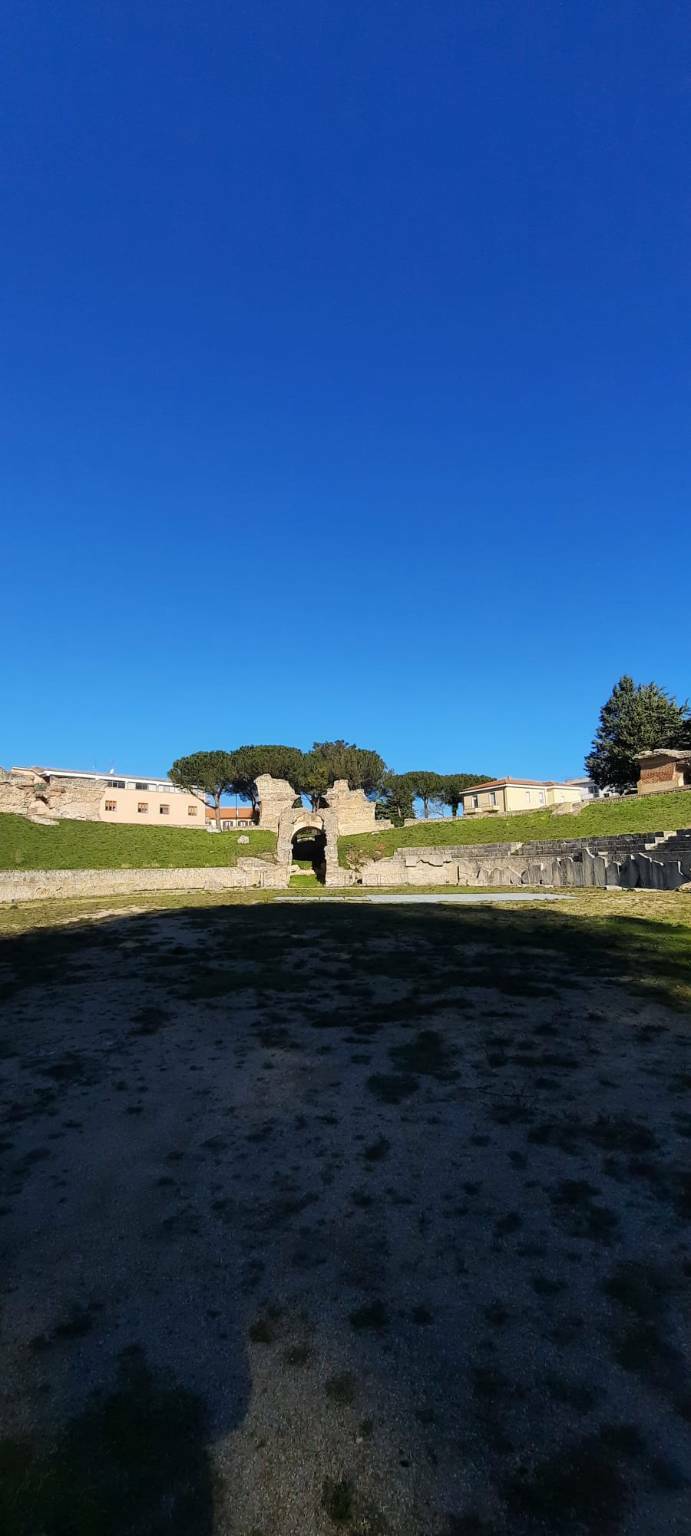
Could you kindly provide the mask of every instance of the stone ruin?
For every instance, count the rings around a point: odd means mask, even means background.
[[[340,872],[351,883],[375,886],[407,885],[421,887],[435,885],[520,887],[525,886],[678,890],[687,888],[691,877],[691,829],[653,834],[621,834],[603,838],[479,845],[400,847],[391,858],[365,861],[355,869]]]
[[[375,831],[375,805],[361,789],[351,790],[346,780],[338,780],[325,792],[322,805],[316,810],[306,809],[296,791],[288,781],[264,775],[258,778],[258,826],[276,832],[277,842],[272,881],[278,885],[288,884],[294,852],[293,840],[297,832],[307,831],[324,840],[324,877],[327,884],[346,884],[349,876],[338,866],[338,836],[347,833]],[[105,782],[78,777],[53,779],[49,771],[37,768],[4,770],[0,767],[0,812],[19,814],[34,822],[49,825],[64,819],[79,820],[98,820]],[[267,877],[267,862],[243,857],[238,863],[239,875]],[[378,821],[376,827],[389,827],[390,821]]]
[[[21,769],[13,768],[8,771],[0,768],[0,813],[15,813],[37,823],[54,824],[62,819],[98,820],[104,785],[86,778],[52,779],[49,773],[39,769]]]
[[[342,885],[348,878],[338,864],[338,837],[344,834],[375,831],[376,806],[361,789],[351,790],[346,780],[337,780],[324,794],[324,804],[316,810],[306,809],[297,793],[288,781],[262,775],[257,779],[258,801],[258,825],[277,833],[276,859],[279,865],[288,868],[293,860],[293,839],[299,831],[311,831],[324,837],[324,877],[326,885]],[[391,822],[376,820],[376,828],[389,827]]]
[[[310,832],[323,842],[323,863],[320,872],[328,886],[368,885],[375,886],[486,886],[609,887],[672,890],[688,889],[691,884],[691,830],[506,844],[399,847],[391,858],[365,861],[348,869],[338,866],[338,839],[340,835],[372,832],[392,826],[388,820],[376,820],[375,804],[360,790],[351,790],[346,780],[335,781],[318,810],[306,809],[290,782],[265,775],[256,780],[259,794],[258,826],[276,832],[276,853],[274,859],[242,857],[236,865],[215,873],[227,888],[262,886],[281,888],[289,885],[296,832]],[[51,779],[50,773],[37,768],[0,770],[0,812],[19,814],[36,823],[51,825],[63,820],[98,820],[104,783],[83,778]],[[198,881],[200,871],[165,871],[168,882],[193,874]],[[17,877],[2,874],[0,884]],[[17,891],[5,899],[24,899]],[[205,871],[205,882],[212,879],[213,871]],[[140,878],[142,871],[125,873]]]

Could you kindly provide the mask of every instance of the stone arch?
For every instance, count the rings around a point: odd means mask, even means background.
[[[328,839],[320,818],[299,818],[293,829],[291,839],[291,861],[294,866],[299,859],[301,870],[304,874],[307,860],[311,865],[312,870],[318,879],[325,880],[326,843]]]
[[[292,863],[293,839],[296,832],[313,828],[324,835],[325,884],[338,884],[338,850],[337,846],[338,824],[336,815],[327,809],[316,811],[290,807],[282,812],[278,825],[276,854],[278,862],[289,867]]]
[[[324,817],[322,813],[318,811],[315,812],[304,809],[294,811],[292,819],[292,835],[302,830],[311,829],[315,831],[324,831]]]

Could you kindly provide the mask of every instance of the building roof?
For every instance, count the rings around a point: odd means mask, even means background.
[[[542,781],[531,779],[514,778],[509,776],[504,778],[488,781],[483,781],[466,787],[462,792],[463,796],[470,793],[501,788],[512,785],[538,788],[559,787],[559,781]],[[565,783],[562,787],[568,787]]]
[[[683,749],[660,748],[649,750],[635,754],[636,759],[643,765],[647,760],[651,762],[656,759],[662,758],[674,761],[685,761],[691,757],[691,748]]]
[[[151,785],[158,785],[177,788],[168,777],[153,776],[149,774],[133,774],[111,769],[101,772],[82,770],[75,770],[33,765],[31,768],[16,767],[13,771],[20,772],[30,772],[49,777],[66,778],[78,778],[106,784],[110,780],[128,780],[134,783],[142,782]]]
[[[236,809],[234,806],[221,805],[220,810],[221,819],[226,818],[249,820],[253,819],[254,815],[254,811],[252,807],[240,807]],[[212,819],[216,819],[216,811],[214,806],[206,806],[206,817]]]
[[[110,775],[105,772],[101,773],[90,771],[63,769],[33,764],[29,767],[16,766],[13,771],[17,772],[26,772],[38,774],[43,776],[74,777],[83,778],[92,780],[105,781]]]

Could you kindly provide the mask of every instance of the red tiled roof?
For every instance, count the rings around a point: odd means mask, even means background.
[[[236,809],[235,807],[222,805],[220,808],[221,819],[238,819],[250,821],[253,820],[254,814],[252,807],[240,807]],[[206,817],[215,820],[216,816],[216,812],[215,807],[206,806]]]

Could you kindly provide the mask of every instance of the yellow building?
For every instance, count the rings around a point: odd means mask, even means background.
[[[484,814],[512,814],[523,811],[534,810],[565,803],[580,803],[583,799],[582,789],[576,784],[560,783],[553,781],[538,781],[508,777],[471,786],[462,793],[463,814],[469,816]]]

